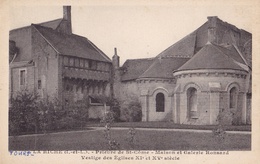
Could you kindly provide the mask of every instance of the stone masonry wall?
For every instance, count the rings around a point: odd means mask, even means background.
[[[238,75],[240,73],[236,72],[237,75],[232,74],[225,74],[224,77],[222,73],[192,74],[196,71],[193,71],[183,76],[179,76],[177,80],[177,85],[179,89],[175,94],[180,96],[179,102],[173,102],[181,104],[175,109],[180,112],[180,123],[191,124],[217,124],[217,116],[220,110],[224,109],[226,110],[230,110],[229,103],[229,90],[234,86],[238,88],[237,100],[237,104],[235,113],[237,113],[237,117],[242,123],[245,112],[244,111],[246,107],[246,100],[245,96],[246,88],[246,79],[245,75],[241,71],[242,76]],[[197,105],[199,117],[197,120],[190,120],[187,117],[187,89],[190,87],[195,87],[197,90]]]
[[[36,84],[35,82],[35,87],[37,90],[37,92],[41,93],[43,98],[46,98],[47,96],[51,98],[58,98],[58,77],[59,79],[58,72],[58,65],[59,67],[58,60],[58,55],[56,51],[48,44],[36,30],[35,28],[32,28],[32,52],[34,55],[34,60],[36,64],[35,69],[35,78],[37,82]],[[41,80],[42,87],[39,89],[37,85],[38,85],[38,80]]]

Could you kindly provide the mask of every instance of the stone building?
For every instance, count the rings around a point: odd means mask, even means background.
[[[67,6],[63,6],[63,17],[64,18],[38,24],[32,24],[28,26],[16,29],[10,31],[10,48],[9,53],[10,61],[10,96],[15,96],[18,91],[27,90],[38,94],[43,98],[57,98],[64,103],[78,102],[92,95],[105,95],[110,96],[110,80],[111,60],[96,46],[92,42],[86,38],[72,33],[71,18],[71,7]]]
[[[233,114],[232,118],[240,123],[250,123],[251,117],[251,86],[252,34],[223,21],[216,17],[208,17],[208,21],[194,31],[153,58],[127,60],[121,67],[119,62],[120,58],[116,51],[111,61],[99,48],[86,38],[72,33],[71,18],[71,8],[65,5],[63,18],[51,21],[15,29],[10,31],[9,50],[10,74],[10,97],[15,96],[17,92],[26,89],[35,93],[39,93],[42,98],[58,98],[64,105],[73,102],[95,100],[95,95],[104,95],[114,97],[121,102],[127,101],[133,97],[141,101],[143,121],[172,121],[179,124],[217,124],[218,115],[224,112]],[[101,107],[97,102],[93,101],[89,116],[94,118],[101,117]]]
[[[217,118],[220,112],[228,111],[233,115],[231,119],[235,119],[240,123],[250,123],[251,115],[251,58],[252,36],[249,32],[240,29],[228,23],[224,22],[217,17],[208,17],[208,21],[196,30],[165,50],[157,56],[153,58],[127,60],[120,68],[119,65],[119,57],[116,53],[112,58],[115,71],[115,86],[120,89],[114,90],[115,96],[124,101],[130,96],[138,97],[142,105],[142,121],[172,121],[179,124],[218,124]]]

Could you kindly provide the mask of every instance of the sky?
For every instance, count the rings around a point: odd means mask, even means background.
[[[114,47],[117,47],[117,52],[120,57],[120,64],[122,65],[127,59],[146,58],[154,57],[167,48],[195,30],[207,21],[207,16],[217,16],[224,21],[234,25],[239,28],[252,33],[252,6],[248,5],[233,5],[235,4],[225,5],[180,5],[172,4],[162,5],[103,5],[96,5],[72,6],[72,29],[74,34],[80,35],[85,37],[92,41],[97,46],[111,59],[114,54]],[[29,25],[32,23],[39,23],[60,18],[63,16],[62,6],[11,6],[10,11],[10,29],[13,29]]]

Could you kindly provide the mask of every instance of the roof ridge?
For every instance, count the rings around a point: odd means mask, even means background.
[[[10,32],[11,32],[22,29],[29,28],[32,26],[30,25],[26,26],[25,26],[17,28],[10,30]]]
[[[160,57],[164,52],[168,50],[182,41],[190,36],[194,35],[195,34],[196,36],[196,31],[199,29],[196,29],[196,30],[187,35],[173,44],[164,50],[155,57],[156,58]]]
[[[239,65],[238,65],[236,60],[235,60],[231,57],[226,54],[226,53],[219,49],[217,45],[213,44],[211,45],[216,49],[221,52],[220,55],[224,56],[226,58],[231,62],[232,62],[241,68],[243,69],[245,68],[243,68]],[[230,50],[224,47],[222,48],[224,48],[230,51]]]
[[[249,65],[244,57],[236,45],[232,44],[235,49],[238,53],[247,66]],[[242,64],[243,64],[243,63],[242,62]]]
[[[40,25],[42,24],[56,21],[61,20],[63,20],[63,18],[60,18],[52,20],[39,23],[36,23]]]
[[[89,39],[85,38],[103,57],[106,58],[108,61],[111,62],[111,59],[100,49],[93,43]],[[84,37],[83,37],[84,38]]]
[[[27,25],[22,27],[20,27],[10,30],[10,32],[18,30],[27,28],[31,27],[32,24],[36,25],[40,25],[44,23],[53,22],[59,20],[63,20],[63,18],[58,18],[60,19],[56,19],[49,21],[38,23],[32,23],[31,25]],[[45,27],[44,25],[43,27]]]
[[[221,54],[224,54],[226,58],[227,58],[237,65],[242,68],[243,69],[245,69],[240,66],[241,65],[236,64],[238,63],[236,62],[241,63],[237,61],[236,60],[229,56],[224,52],[220,49],[219,50],[219,46],[214,44],[212,44],[213,46],[214,47],[219,51],[223,52]],[[228,51],[232,51],[224,47],[220,46],[221,47],[227,49]],[[242,62],[241,64],[243,64]],[[233,46],[233,45],[232,44],[232,46]],[[222,55],[222,56],[223,56],[224,55]]]
[[[39,33],[44,40],[46,40],[46,41],[58,54],[62,54],[55,48],[55,46],[51,44],[49,40],[45,37],[44,36],[37,28],[37,26],[44,27],[42,28],[47,28],[52,30],[54,29],[50,28],[39,25],[32,24],[31,26],[35,28]]]
[[[131,61],[138,60],[153,60],[155,58],[153,57],[149,58],[144,58],[132,59],[128,59],[125,61],[130,61],[133,60]]]

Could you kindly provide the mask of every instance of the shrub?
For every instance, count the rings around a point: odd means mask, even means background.
[[[23,132],[30,132],[35,131],[37,132],[39,124],[39,117],[37,107],[38,95],[33,93],[26,90],[23,91],[19,92],[18,92],[16,96],[10,100],[9,117],[9,134],[11,135],[15,135],[19,134]]]
[[[120,115],[121,111],[120,113],[120,107],[119,103],[116,99],[112,99],[110,102],[110,110],[113,114],[114,121],[116,122],[120,121]]]
[[[62,105],[57,99],[51,102],[48,98],[39,100],[38,97],[39,96],[27,91],[23,91],[18,93],[16,97],[10,100],[9,121],[9,135],[18,135],[22,133],[33,133],[53,131],[63,129],[71,129],[77,127],[82,127],[87,122],[88,118],[88,110],[89,106],[88,101],[84,101]]]
[[[141,103],[136,99],[132,100],[131,100],[125,103],[122,109],[122,115],[124,116],[122,116],[126,121],[131,122],[138,122],[142,120],[142,112]]]

